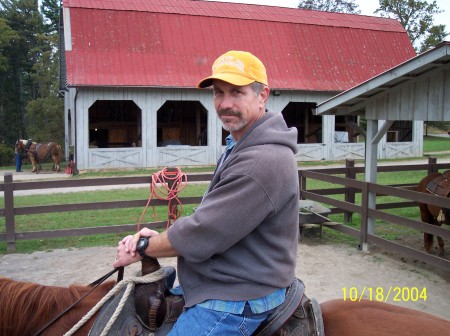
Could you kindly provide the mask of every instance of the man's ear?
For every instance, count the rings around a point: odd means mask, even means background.
[[[260,94],[262,101],[264,104],[267,103],[268,97],[269,99],[270,90],[268,86],[264,86],[264,88],[262,89]]]

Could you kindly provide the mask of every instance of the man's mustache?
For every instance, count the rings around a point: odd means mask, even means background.
[[[218,113],[219,117],[224,116],[235,116],[240,117],[241,115],[242,114],[238,111],[236,111],[228,109],[222,109],[224,110],[219,110]]]

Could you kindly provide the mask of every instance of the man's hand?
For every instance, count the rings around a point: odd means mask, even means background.
[[[119,242],[117,249],[117,254],[114,262],[113,263],[113,267],[120,267],[127,266],[131,264],[141,260],[142,258],[137,254],[135,252],[133,256],[130,252],[126,251],[124,240],[123,240]],[[129,236],[132,239],[133,236]],[[127,235],[124,239],[128,237]]]
[[[134,235],[130,235],[123,238],[119,243],[117,249],[117,255],[113,265],[115,267],[127,266],[142,259],[139,254],[136,253],[136,247],[137,243],[141,236],[146,237],[153,237],[159,235],[158,231],[151,230],[147,228],[144,228]]]

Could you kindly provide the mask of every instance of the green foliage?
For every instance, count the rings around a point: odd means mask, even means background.
[[[63,111],[63,101],[55,96],[50,96],[45,98],[39,98],[29,102],[26,108],[26,117],[28,121],[27,133],[34,141],[43,142],[53,141],[63,145],[64,143],[64,123],[62,111]]]
[[[47,32],[51,34],[56,34],[58,31],[60,15],[60,8],[59,6],[60,0],[42,0],[41,11],[48,20],[46,20],[45,24]]]
[[[0,165],[11,165],[14,161],[14,148],[5,144],[0,144]]]
[[[59,13],[59,1],[53,0],[42,1],[42,7],[47,17],[43,16],[39,10],[39,2],[35,0],[0,0],[0,89],[2,93],[0,97],[0,141],[4,143],[12,143],[18,138],[28,138],[34,134],[28,134],[30,128],[33,133],[37,127],[41,127],[39,136],[49,130],[60,129],[56,134],[51,133],[42,135],[42,139],[60,139],[60,130],[64,128],[63,117],[63,104],[54,102],[58,92],[58,47],[57,25]],[[30,125],[36,119],[30,111],[36,106],[40,107],[39,114],[45,116],[44,120],[55,117],[55,113],[61,114],[53,122],[61,123],[57,126],[51,125],[46,127]],[[55,112],[56,108],[60,108],[59,112]],[[34,100],[38,101],[30,104]]]
[[[9,65],[7,51],[10,47],[13,42],[19,38],[19,35],[13,30],[10,27],[5,19],[0,17],[0,73],[2,77],[5,74],[9,68]]]
[[[442,12],[437,5],[435,0],[429,3],[430,2],[419,0],[379,0],[380,7],[375,11],[383,17],[388,17],[398,19],[407,32],[410,40],[417,50],[425,51],[429,46],[433,46],[436,41],[446,36],[444,25],[438,26],[433,26],[434,15]]]
[[[445,38],[450,34],[445,30],[446,26],[444,25],[435,25],[437,26],[433,26],[428,30],[428,34],[425,38],[420,48],[419,52],[424,52],[430,49],[445,40]]]
[[[335,12],[348,13],[359,14],[360,10],[358,9],[358,5],[354,3],[354,0],[303,0],[299,2],[298,8],[314,10],[322,11]]]

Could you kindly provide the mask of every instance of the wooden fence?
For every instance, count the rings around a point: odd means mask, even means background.
[[[344,223],[328,227],[360,239],[361,246],[374,244],[437,267],[450,271],[450,260],[422,252],[421,250],[399,244],[368,233],[368,223],[370,219],[378,219],[443,237],[450,243],[450,230],[421,222],[420,220],[413,220],[388,213],[382,210],[417,206],[418,201],[450,209],[450,199],[416,192],[413,184],[405,185],[381,185],[356,180],[357,174],[364,174],[364,167],[354,167],[351,161],[347,161],[346,166],[341,168],[300,169],[299,174],[301,193],[301,198],[318,202],[331,208],[331,214],[344,213]],[[0,191],[4,191],[4,201],[5,207],[0,209],[0,217],[5,217],[5,232],[0,234],[0,241],[6,241],[8,251],[15,251],[15,245],[17,240],[27,240],[128,232],[135,230],[136,224],[121,224],[97,227],[64,229],[45,231],[29,231],[17,232],[15,225],[15,216],[37,214],[74,211],[145,207],[149,199],[73,204],[64,204],[44,206],[15,207],[14,199],[21,196],[14,195],[14,191],[25,190],[71,188],[91,186],[103,186],[145,184],[151,184],[150,176],[91,179],[80,179],[53,181],[14,182],[12,174],[5,174],[4,184],[0,184]],[[424,171],[424,176],[428,173],[450,169],[450,163],[438,164],[435,159],[430,159],[427,164],[415,165],[378,166],[378,172],[413,171]],[[384,204],[377,204],[375,208],[369,208],[368,193],[398,197],[408,201]],[[340,186],[324,189],[307,189],[312,179]],[[211,179],[212,174],[188,174],[188,182],[206,182]],[[351,219],[353,214],[359,214],[361,219],[360,230],[346,225]],[[183,197],[179,200],[184,204],[199,204],[202,197]],[[166,226],[166,221],[143,223],[144,226],[151,228],[161,228]],[[151,200],[150,206],[167,205],[167,201]],[[355,204],[356,194],[361,194],[361,204]],[[339,201],[336,195],[344,199]]]

